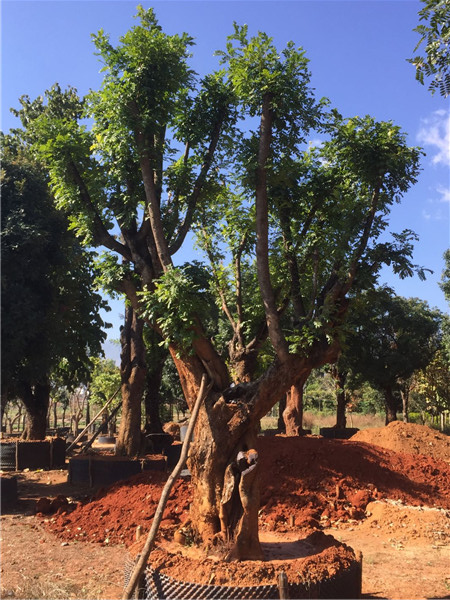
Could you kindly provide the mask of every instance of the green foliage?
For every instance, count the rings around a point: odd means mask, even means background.
[[[171,268],[154,282],[154,290],[147,289],[139,293],[142,309],[141,315],[151,323],[157,325],[161,330],[164,336],[164,345],[171,343],[183,351],[189,351],[195,336],[195,323],[196,315],[200,314],[204,306],[198,293],[199,286],[195,284],[186,269],[176,268]]]
[[[100,288],[114,298],[119,296],[118,290],[120,290],[123,280],[128,279],[139,280],[133,272],[130,264],[124,261],[120,262],[119,256],[107,252],[103,252],[96,256],[94,265],[95,264],[97,275],[97,282]]]
[[[89,388],[90,394],[90,401],[93,403],[102,405],[109,400],[121,385],[121,378],[119,369],[112,359],[92,358],[92,364],[93,368],[91,376],[91,380]]]
[[[446,410],[450,410],[450,361],[446,353],[440,348],[426,367],[416,375],[413,389],[414,395],[415,405],[428,412],[434,415]]]
[[[89,356],[101,354],[101,342],[107,337],[102,329],[105,325],[98,315],[99,308],[106,308],[101,296],[95,291],[95,276],[92,253],[83,250],[73,235],[67,231],[67,219],[54,207],[41,166],[22,154],[11,152],[14,145],[6,143],[2,166],[2,332],[3,347],[9,350],[3,354],[2,387],[9,394],[19,393],[22,383],[32,384],[46,381],[52,373],[59,374],[65,385],[72,386],[88,379],[90,370]]]
[[[312,372],[306,383],[304,393],[304,406],[305,410],[312,410],[331,413],[331,412],[335,411],[335,403],[336,405],[334,383],[330,375],[322,369],[315,369]]]
[[[429,89],[433,95],[438,90],[441,96],[446,97],[450,95],[450,5],[448,0],[422,0],[424,6],[419,12],[420,24],[414,29],[421,37],[414,50],[415,52],[424,43],[425,56],[416,56],[408,61],[416,67],[416,79],[423,85],[425,78],[431,78]]]
[[[58,205],[68,212],[71,226],[87,245],[101,246],[107,250],[97,261],[102,287],[110,293],[132,289],[139,294],[143,317],[163,334],[165,346],[172,343],[185,353],[202,327],[223,354],[229,347],[253,343],[260,355],[259,373],[273,357],[273,351],[265,341],[265,314],[255,270],[255,194],[261,130],[252,126],[268,104],[272,120],[269,154],[263,177],[268,199],[270,281],[291,352],[306,356],[316,341],[335,340],[345,306],[344,296],[352,288],[358,290],[373,287],[382,264],[390,264],[401,277],[422,271],[411,261],[414,232],[395,233],[392,242],[379,242],[391,208],[415,182],[419,168],[420,150],[406,146],[405,135],[390,122],[377,122],[369,117],[345,119],[335,110],[326,115],[327,101],[314,99],[305,52],[290,42],[280,53],[264,32],[250,38],[247,28],[236,25],[221,56],[223,69],[198,80],[188,64],[193,41],[187,34],[166,35],[159,26],[154,11],[138,7],[137,24],[114,45],[102,30],[92,37],[103,66],[103,85],[81,100],[73,88],[63,91],[56,85],[35,101],[23,96],[18,114],[25,129],[21,135],[45,164]],[[209,271],[195,264],[181,269],[170,268],[161,275],[192,228],[210,263]],[[321,147],[304,149],[312,128],[327,136]]]
[[[444,260],[445,264],[441,279],[440,287],[444,293],[446,299],[450,306],[450,249],[444,253]]]
[[[440,327],[442,315],[438,311],[430,309],[426,302],[414,298],[408,299],[396,296],[387,288],[381,288],[363,294],[352,306],[348,321],[343,360],[355,375],[359,375],[362,381],[366,381],[378,389],[383,391],[387,389],[396,390],[401,382],[406,380],[416,371],[427,367],[440,345]]]

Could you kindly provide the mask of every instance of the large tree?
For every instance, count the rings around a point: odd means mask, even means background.
[[[441,313],[428,307],[426,302],[412,298],[408,299],[397,296],[388,288],[381,288],[364,293],[353,306],[349,319],[343,361],[351,370],[383,393],[385,402],[386,424],[397,419],[397,413],[401,405],[401,394],[407,392],[408,381],[414,372],[424,369],[430,364],[441,343]]]
[[[347,295],[353,286],[373,281],[381,265],[389,261],[400,274],[410,273],[411,233],[400,234],[391,242],[376,242],[386,226],[390,206],[406,192],[418,173],[419,150],[406,147],[404,136],[392,123],[377,123],[371,118],[344,119],[337,113],[325,114],[326,103],[313,99],[305,53],[290,43],[280,54],[265,33],[249,39],[246,28],[236,27],[222,55],[223,69],[198,81],[187,62],[192,40],[186,35],[164,35],[152,11],[139,10],[140,22],[113,47],[102,31],[93,38],[105,68],[103,88],[80,101],[72,88],[63,93],[57,85],[35,102],[23,97],[19,113],[30,140],[47,164],[57,200],[70,211],[73,225],[86,242],[108,249],[105,263],[135,312],[161,335],[173,358],[188,405],[192,408],[204,374],[212,384],[202,406],[189,461],[195,491],[191,513],[195,536],[207,543],[220,539],[231,543],[231,557],[261,558],[258,534],[259,489],[256,444],[259,421],[291,387],[299,384],[312,369],[335,359],[339,350],[338,332],[348,307]],[[193,226],[211,236],[214,208],[227,204],[247,219],[249,233],[237,229],[232,250],[235,301],[232,314],[228,293],[220,302],[230,324],[232,357],[261,347],[269,336],[272,360],[255,370],[252,365],[238,376],[221,343],[217,345],[202,317],[211,313],[189,270],[174,268],[173,258]],[[306,149],[307,134],[315,126],[329,137],[322,147]],[[223,290],[223,270],[214,272],[218,296]],[[242,300],[256,298],[258,306],[253,316]],[[79,122],[86,115],[94,122],[90,130]],[[218,244],[203,243],[214,255]],[[253,286],[244,292],[243,283]]]
[[[18,397],[24,403],[28,416],[24,437],[30,439],[41,439],[45,437],[49,403],[51,374],[58,374],[67,386],[74,386],[88,377],[90,366],[89,357],[100,353],[105,334],[103,330],[104,323],[98,314],[104,303],[100,295],[94,291],[94,274],[91,256],[68,229],[67,218],[55,209],[42,168],[17,149],[17,141],[4,136],[1,186],[2,196],[2,280],[2,402]]]

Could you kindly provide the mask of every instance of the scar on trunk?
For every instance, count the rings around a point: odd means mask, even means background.
[[[259,542],[258,529],[259,492],[257,477],[258,455],[256,450],[252,449],[238,452],[235,460],[226,467],[220,511],[221,531],[224,541],[234,544],[227,556],[226,560],[261,560],[264,556]]]

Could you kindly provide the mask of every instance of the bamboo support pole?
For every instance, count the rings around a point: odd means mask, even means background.
[[[74,440],[66,450],[67,452],[71,450],[75,444],[79,441],[89,428],[111,403],[121,389],[121,385],[112,396],[95,416],[86,426],[83,430]]]
[[[91,447],[93,443],[99,435],[103,426],[109,424],[110,421],[114,418],[118,411],[121,407],[121,404],[118,404],[110,414],[106,422],[101,424],[90,440],[85,443],[82,448],[81,453],[84,453],[87,449]]]
[[[131,599],[145,568],[156,537],[171,490],[175,482],[182,470],[186,461],[193,431],[202,401],[209,391],[212,385],[206,386],[206,375],[203,375],[199,391],[191,416],[185,439],[183,443],[181,454],[178,462],[167,481],[163,489],[153,521],[151,529],[149,533],[144,547],[135,565],[128,584],[122,596],[123,600],[127,600]]]

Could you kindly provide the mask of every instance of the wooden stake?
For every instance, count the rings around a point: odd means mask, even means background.
[[[139,541],[141,537],[143,528],[142,529],[142,525],[138,525],[136,529],[136,541]]]
[[[206,388],[206,375],[203,375],[199,391],[191,416],[188,429],[183,444],[180,458],[177,464],[173,470],[164,487],[159,502],[145,545],[131,575],[130,580],[122,596],[123,600],[130,600],[133,596],[134,591],[137,586],[147,564],[148,558],[153,547],[166,504],[168,500],[171,490],[177,478],[181,472],[186,461],[192,435],[202,401],[212,387],[212,382]]]

